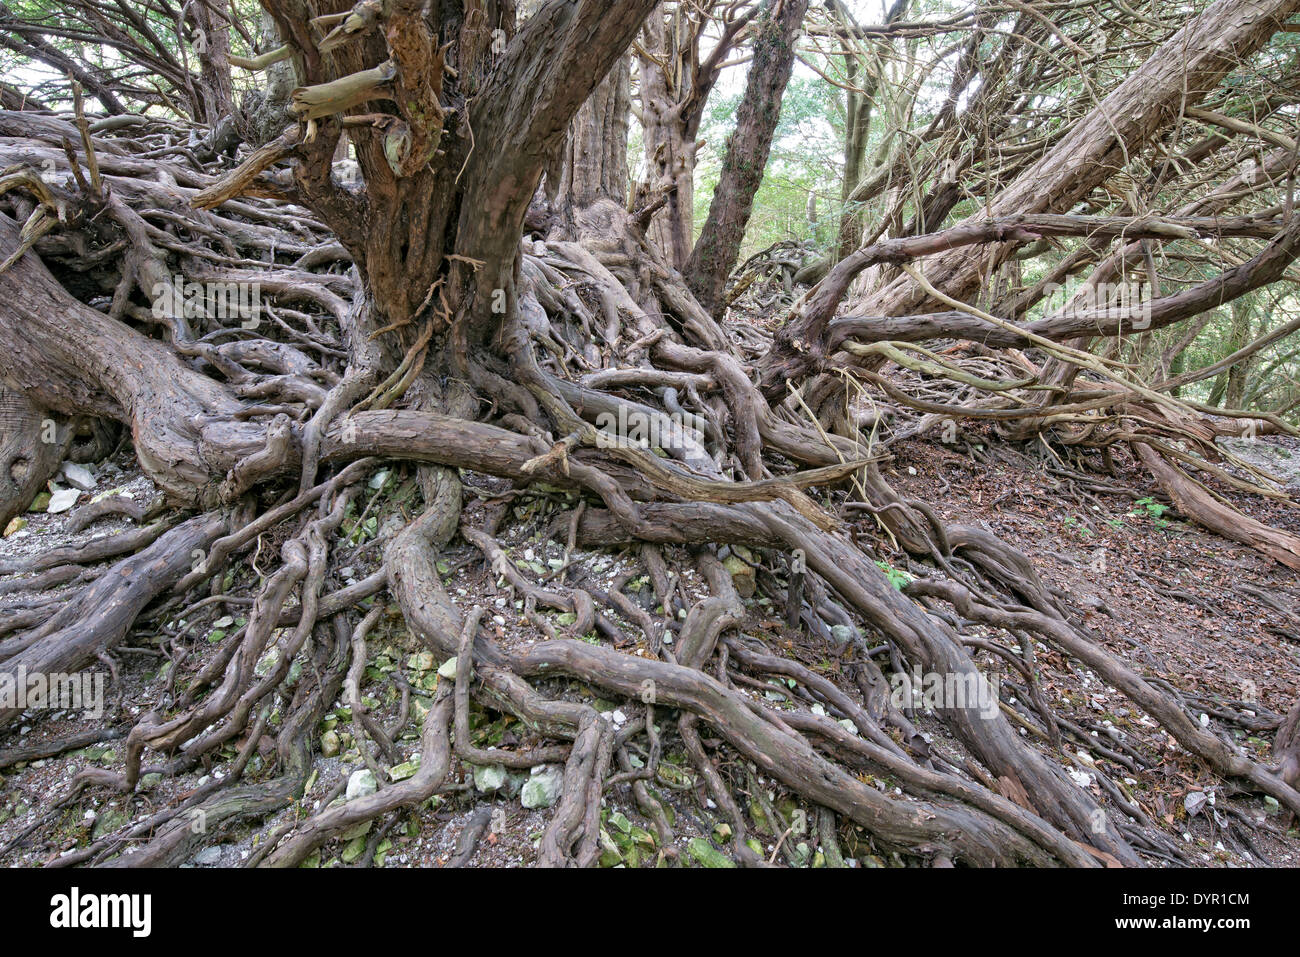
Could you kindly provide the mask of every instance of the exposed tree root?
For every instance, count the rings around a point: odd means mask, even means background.
[[[377,279],[331,270],[347,258],[322,226],[275,201],[247,199],[261,169],[218,182],[201,170],[163,165],[174,186],[145,179],[147,164],[106,142],[97,160],[108,194],[52,188],[65,209],[98,214],[44,235],[0,277],[0,373],[16,430],[3,450],[4,509],[19,510],[67,452],[70,428],[49,448],[32,445],[37,420],[99,418],[129,426],[140,465],[177,506],[197,513],[0,566],[0,574],[38,573],[37,590],[80,578],[82,564],[114,562],[55,609],[37,598],[4,621],[0,674],[75,672],[110,654],[147,619],[166,628],[161,647],[174,656],[165,707],[132,720],[120,768],[87,770],[50,805],[54,817],[85,793],[136,794],[146,774],[176,775],[235,754],[227,773],[170,806],[56,859],[57,864],[178,864],[215,837],[262,824],[303,798],[320,721],[342,701],[358,751],[378,790],[286,818],[264,838],[249,863],[292,867],[357,828],[462,792],[468,766],[563,766],[563,783],[536,852],[542,866],[593,865],[603,854],[601,797],[625,786],[664,846],[675,834],[657,787],[667,747],[680,747],[731,831],[726,854],[746,866],[796,857],[798,823],[740,794],[756,776],[780,784],[811,810],[827,864],[844,862],[843,835],[924,865],[1136,865],[1182,852],[1145,834],[1142,811],[1117,788],[1083,789],[1071,779],[1065,741],[1086,733],[1051,711],[1028,634],[1097,672],[1212,770],[1300,812],[1294,710],[1279,727],[1272,771],[1189,717],[1180,699],[1104,649],[1075,625],[1025,557],[984,529],[942,523],[931,506],[895,494],[877,467],[901,434],[921,434],[950,416],[1058,428],[1059,448],[1131,442],[1185,513],[1296,568],[1294,538],[1233,515],[1144,440],[1185,439],[1196,463],[1214,439],[1186,406],[1128,382],[1109,365],[1042,335],[1041,350],[1092,373],[1048,407],[1028,401],[1043,372],[1014,348],[994,356],[903,348],[907,335],[851,347],[855,389],[873,381],[915,427],[878,442],[814,397],[816,378],[779,392],[752,378],[745,349],[700,306],[618,206],[568,210],[552,236],[524,240],[498,336],[472,341],[463,324],[477,267],[468,253],[438,271],[426,298],[395,317],[369,308]],[[440,663],[457,659],[423,712],[417,771],[395,780],[416,691],[405,686],[397,722],[387,727],[364,701],[374,631],[406,632]],[[255,328],[210,313],[157,315],[146,306],[175,263],[207,282],[259,282],[269,301]],[[836,682],[750,631],[748,598],[773,600],[796,636],[862,626],[846,681]],[[564,561],[539,571],[519,562],[503,539],[512,500],[532,493],[563,497]],[[916,729],[912,702],[897,702],[874,653],[973,695],[932,709],[955,740],[938,748]],[[569,561],[574,549],[635,545],[656,601],[640,606],[622,588],[602,589]],[[485,624],[486,608],[445,584],[463,567],[485,568],[543,640],[513,641]],[[899,591],[844,522],[848,514],[871,514],[882,539],[911,553],[923,574]],[[190,661],[190,628],[237,608],[244,620],[202,665]],[[3,145],[5,164],[69,161],[50,144],[60,120]],[[490,749],[476,742],[472,714],[511,714],[528,739]],[[653,545],[691,545],[705,597],[695,598]],[[1078,227],[1042,218],[969,230],[970,243]],[[121,263],[117,276],[90,269],[101,289],[75,296],[58,277],[103,256]],[[470,517],[465,487],[472,472],[514,483]],[[480,809],[450,860],[469,862],[491,821]],[[394,508],[384,498],[406,462],[419,506]],[[889,250],[888,262],[957,245],[951,235]],[[78,529],[109,513],[149,519],[153,512],[89,505],[73,518]],[[1125,742],[1104,751],[1118,767],[1137,769],[1143,755]],[[1025,689],[1014,705],[990,679],[996,668]],[[0,213],[0,247],[17,248],[18,219]],[[778,708],[752,692],[779,678],[787,704]],[[620,701],[633,717],[617,725],[593,698]],[[341,585],[361,556],[380,567],[371,577]],[[603,223],[604,244],[573,240],[591,222]],[[1237,223],[1245,235],[1270,235],[1277,223]],[[573,616],[565,635],[538,608]],[[844,293],[836,272],[813,299]],[[291,136],[272,145],[278,159],[300,148]]]

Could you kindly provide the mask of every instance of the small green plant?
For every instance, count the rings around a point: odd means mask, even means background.
[[[1147,515],[1154,518],[1160,518],[1170,507],[1155,501],[1153,498],[1148,497],[1139,500],[1135,503],[1140,509],[1144,509]]]
[[[1155,501],[1153,498],[1147,497],[1139,500],[1135,504],[1136,510],[1128,514],[1132,516],[1150,518],[1158,529],[1163,530],[1169,527],[1172,523],[1162,517],[1171,507]]]
[[[1065,528],[1074,530],[1082,536],[1089,537],[1094,534],[1091,529],[1081,524],[1079,519],[1073,516],[1068,516],[1062,523]]]
[[[877,560],[876,563],[879,568],[884,571],[892,586],[897,590],[902,591],[904,587],[913,580],[913,576],[906,572],[893,566],[885,561]]]

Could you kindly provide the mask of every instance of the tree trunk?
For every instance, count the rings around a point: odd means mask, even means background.
[[[693,236],[694,195],[694,175],[696,163],[696,142],[703,104],[701,97],[697,108],[689,108],[685,96],[691,91],[683,89],[685,60],[692,45],[689,22],[680,13],[668,14],[661,3],[648,20],[642,34],[643,53],[638,55],[639,98],[647,176],[643,200],[648,203],[662,196],[664,205],[651,218],[649,232],[650,238],[677,270],[684,268],[690,253]],[[674,65],[676,69],[664,70],[664,63]]]
[[[845,93],[845,120],[844,175],[841,193],[841,206],[837,247],[833,261],[839,261],[853,252],[862,243],[862,217],[851,197],[861,181],[870,129],[875,93],[879,85],[883,65],[876,59],[874,63],[865,63],[865,58],[850,38],[857,30],[857,24],[844,4],[836,0],[833,6],[848,35],[843,40],[846,74],[849,88]],[[895,0],[885,16],[885,24],[897,22],[906,14],[909,0]]]
[[[196,119],[212,127],[215,135],[221,122],[235,123],[238,112],[234,99],[230,60],[230,28],[227,22],[216,14],[204,3],[200,2],[189,6],[188,18],[194,29],[193,47],[199,59],[200,74],[199,78],[200,112]]]
[[[711,203],[709,213],[683,274],[700,304],[717,319],[725,310],[724,289],[731,270],[736,266],[753,202],[761,182],[780,115],[781,102],[793,69],[794,45],[808,7],[808,0],[777,0],[766,5],[758,20],[745,93],[737,112],[736,127],[728,142],[720,179]]]
[[[583,105],[572,123],[561,157],[561,170],[557,185],[558,193],[567,205],[580,208],[590,206],[598,200],[610,200],[622,206],[628,201],[629,179],[627,147],[631,101],[630,88],[630,59],[625,56],[619,59],[612,70]]]

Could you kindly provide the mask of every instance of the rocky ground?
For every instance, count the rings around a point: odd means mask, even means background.
[[[1189,526],[1133,472],[1107,481],[1135,490],[1124,496],[1082,486],[1045,459],[1032,468],[967,434],[959,443],[913,442],[898,448],[889,479],[903,494],[937,503],[942,519],[982,524],[1026,553],[1098,640],[1152,678],[1179,690],[1194,712],[1267,762],[1273,726],[1294,702],[1300,669],[1300,599],[1293,574],[1248,549]],[[79,769],[120,766],[123,731],[147,709],[166,710],[183,683],[236,640],[262,558],[279,544],[267,540],[224,583],[232,599],[181,621],[167,608],[116,651],[105,714],[99,720],[68,712],[29,712],[0,742],[0,864],[47,864],[167,806],[228,771],[221,762],[172,779],[149,773],[136,794],[119,798],[94,790],[49,814]],[[1058,699],[1063,749],[1053,752],[1039,725],[1004,684],[1003,712],[1067,768],[1081,788],[1117,787],[1152,827],[1192,846],[1206,866],[1300,865],[1300,834],[1272,800],[1246,794],[1210,774],[1128,701],[1081,667],[1039,645],[1043,693]],[[559,783],[559,766],[518,773],[456,764],[443,792],[421,806],[363,826],[311,856],[308,866],[442,866],[451,859],[464,829],[488,818],[472,866],[517,866],[531,863]],[[602,866],[724,865],[731,833],[671,735],[651,788],[666,808],[674,839],[663,842],[625,784],[610,789],[602,811]],[[565,553],[562,521],[574,504],[562,490],[515,491],[498,480],[467,474],[467,486],[477,497],[465,516],[508,500],[515,519],[502,525],[509,558],[537,580],[561,574],[604,590],[619,589],[654,614],[652,590],[631,553]],[[432,691],[451,674],[399,628],[396,614],[370,633],[362,700],[408,760],[383,769],[395,781],[415,773],[420,721]],[[318,729],[319,754],[302,800],[254,828],[227,834],[192,858],[193,866],[236,866],[252,857],[269,834],[330,804],[370,792],[378,783],[357,746],[352,712],[341,699]],[[124,455],[60,478],[50,499],[6,530],[0,560],[121,531],[131,523],[109,518],[73,535],[65,528],[76,507],[110,493],[149,503],[159,494]],[[764,858],[795,866],[823,866],[817,814],[733,754],[720,768],[747,800]],[[459,601],[488,609],[487,625],[506,643],[537,641],[573,622],[555,614],[532,619],[478,551],[462,544],[446,554],[440,569]],[[375,572],[384,541],[410,517],[413,476],[395,471],[372,484],[372,500],[348,522],[355,544],[335,588]],[[805,664],[848,688],[843,666],[872,647],[870,637],[839,629],[827,638],[788,633],[766,598],[755,597],[741,630],[761,631]],[[476,711],[472,724],[480,747],[528,745],[529,732],[508,718]],[[841,827],[838,840],[850,867],[899,864],[852,827]],[[664,554],[687,604],[705,595],[687,551],[667,549]],[[1256,518],[1296,530],[1300,524],[1295,508],[1236,500]],[[918,711],[915,721],[934,747],[961,763],[961,752],[939,722]],[[256,780],[271,774],[275,751],[269,733],[257,745],[244,777]],[[0,617],[31,598],[13,578],[0,580]],[[768,707],[788,706],[789,687],[756,682],[750,693]],[[881,546],[878,561],[901,582],[910,574],[908,559]],[[625,628],[624,650],[644,654],[636,624],[612,618]],[[1271,460],[1290,461],[1295,443],[1269,439]],[[631,717],[619,702],[602,701],[617,727]],[[977,659],[992,674],[1006,669],[999,657],[983,651]],[[554,686],[548,692],[593,698],[586,688]],[[869,517],[857,523],[862,541],[876,537]],[[229,762],[249,741],[234,740],[221,757]],[[70,749],[59,745],[74,735],[94,737]]]

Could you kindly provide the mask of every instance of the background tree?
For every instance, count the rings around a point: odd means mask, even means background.
[[[722,290],[737,261],[754,199],[761,181],[780,114],[781,101],[793,69],[796,41],[809,5],[805,0],[778,0],[763,5],[755,25],[752,59],[748,73],[746,90],[737,111],[736,128],[729,139],[721,173],[704,226],[683,272],[688,284],[700,304],[718,318],[726,308]]]

